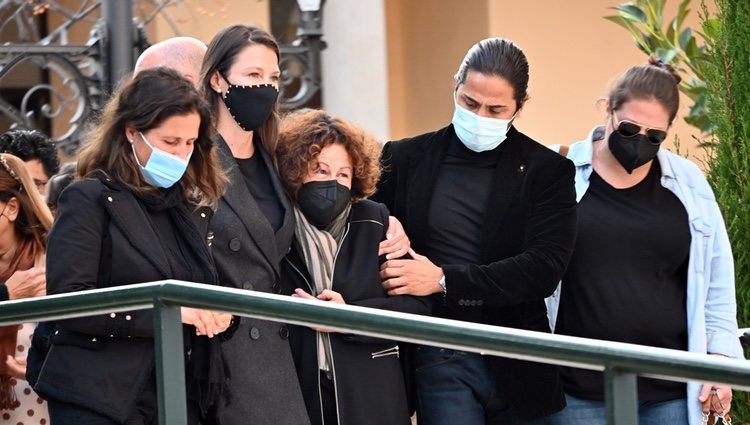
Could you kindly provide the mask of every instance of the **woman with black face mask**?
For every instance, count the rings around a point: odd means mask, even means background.
[[[229,187],[221,198],[213,222],[213,252],[221,285],[265,292],[278,293],[279,263],[290,245],[294,229],[294,218],[275,169],[273,154],[277,138],[279,77],[279,50],[276,42],[270,34],[256,27],[237,25],[222,30],[212,40],[205,55],[201,75],[202,90],[214,113],[219,157],[229,180]],[[309,424],[295,373],[288,342],[288,330],[284,324],[248,318],[235,318],[232,328],[222,336],[225,360],[230,378],[228,382],[231,396],[219,403],[212,414],[219,424],[234,425],[252,423]]]
[[[693,162],[660,148],[677,113],[679,104],[679,79],[672,67],[652,58],[650,64],[632,67],[619,78],[607,96],[605,124],[594,128],[587,139],[570,146],[567,155],[576,165],[576,187],[578,202],[578,234],[574,252],[559,289],[548,301],[552,327],[556,333],[739,358],[743,355],[738,341],[732,255],[722,217],[712,191],[700,170]],[[638,378],[639,414],[640,423],[701,424],[703,412],[728,413],[733,393],[727,386]],[[552,424],[588,423],[604,424],[606,420],[602,373],[572,368],[561,368],[568,407],[550,418]]]
[[[217,146],[223,167],[229,179],[229,187],[220,201],[213,223],[213,252],[221,284],[236,288],[273,293],[280,293],[280,276],[279,263],[289,249],[294,232],[295,218],[291,204],[285,194],[276,170],[275,149],[278,135],[279,51],[277,43],[269,33],[253,26],[233,25],[219,32],[210,43],[205,55],[201,73],[201,88],[213,111],[217,130]],[[288,341],[289,332],[286,325],[252,318],[237,318],[232,329],[224,337],[223,348],[230,376],[231,399],[219,404],[215,414],[223,425],[255,423],[268,424],[306,424],[308,420],[295,372]],[[381,245],[382,252],[398,257],[408,252],[409,242],[399,223],[393,237]]]
[[[282,263],[282,293],[308,299],[419,314],[429,314],[429,304],[426,298],[407,296],[389,297],[382,287],[379,271],[383,258],[378,255],[379,245],[388,232],[388,210],[384,205],[363,199],[375,191],[380,172],[380,145],[374,138],[353,125],[318,110],[304,110],[285,117],[282,123],[277,150],[281,179],[294,207],[296,223],[292,248]],[[399,360],[400,348],[396,342],[297,326],[290,326],[290,342],[305,401],[312,424],[373,425],[374,424],[410,424],[403,374]]]

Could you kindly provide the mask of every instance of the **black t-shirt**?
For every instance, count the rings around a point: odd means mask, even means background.
[[[482,227],[492,191],[495,173],[503,144],[493,150],[479,153],[469,150],[455,136],[450,142],[433,191],[428,217],[430,231],[425,255],[438,265],[453,264],[481,264],[481,253]],[[455,319],[470,320],[467,314],[477,315],[481,313],[480,309],[473,308],[462,311],[449,311],[438,306],[433,315]]]
[[[630,188],[616,189],[603,180],[596,172],[592,172],[589,189],[578,205],[578,236],[574,252],[562,282],[559,310],[555,333],[682,350],[687,350],[687,267],[691,239],[687,212],[677,197],[660,184],[661,171],[657,160],[653,161],[651,170],[643,181]],[[601,372],[563,367],[562,376],[566,392],[580,399],[603,399],[603,377]],[[639,400],[667,400],[685,397],[685,383],[639,378],[638,383]]]
[[[265,164],[259,149],[263,149],[256,143],[255,147],[256,151],[252,157],[245,159],[236,159],[241,173],[250,192],[264,215],[275,232],[278,231],[283,223],[284,211],[283,207],[274,190],[268,168]]]

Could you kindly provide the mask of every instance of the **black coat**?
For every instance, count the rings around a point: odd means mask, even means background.
[[[218,150],[221,162],[229,180],[229,187],[221,199],[212,224],[214,236],[212,248],[221,284],[225,286],[262,292],[279,293],[279,264],[291,245],[294,229],[294,215],[274,167],[271,157],[257,143],[255,155],[260,155],[269,173],[273,188],[285,212],[281,228],[274,231],[250,192],[237,163],[225,141],[219,137]],[[257,424],[285,424],[304,425],[308,421],[288,342],[288,330],[284,324],[260,319],[241,317],[230,331],[231,335],[222,345],[230,377],[230,391],[232,398],[229,404],[221,403],[217,414],[222,425]]]
[[[73,183],[61,195],[57,217],[48,239],[47,264],[47,290],[50,295],[99,288],[106,288],[173,278],[167,251],[162,248],[148,212],[131,192],[110,182],[96,179],[88,179]],[[138,396],[154,377],[154,318],[152,309],[133,311],[116,312],[58,322],[50,338],[50,346],[34,389],[44,396],[87,408],[123,423],[133,411]],[[195,230],[206,239],[211,212],[207,207],[193,214]],[[197,249],[204,249],[205,258],[209,258],[207,244]],[[193,208],[181,204],[179,208],[190,208],[189,214]],[[33,369],[40,365],[29,365]]]
[[[343,425],[410,424],[403,373],[396,349],[398,342],[349,334],[331,333],[332,368],[338,404],[339,423]],[[353,204],[346,232],[335,259],[332,289],[340,293],[348,304],[416,314],[429,314],[429,301],[425,298],[406,296],[389,297],[382,288],[379,273],[381,260],[378,256],[378,245],[385,237],[389,214],[384,205],[365,200]],[[298,374],[311,421],[315,425],[322,424],[320,397],[317,341],[316,332],[306,327],[290,326],[290,340]],[[312,294],[314,286],[298,248],[294,246],[282,264],[282,293],[291,294],[298,287]]]
[[[544,298],[552,294],[566,267],[574,246],[576,230],[574,167],[570,161],[529,138],[511,127],[504,142],[495,174],[495,181],[483,226],[481,245],[482,264],[441,264],[446,278],[447,292],[444,306],[455,311],[481,309],[479,319],[482,323],[550,333]],[[429,239],[428,207],[449,143],[457,139],[452,125],[438,131],[386,144],[381,157],[384,171],[373,199],[384,203],[403,224],[416,252],[424,252]],[[495,370],[500,394],[506,398],[517,415],[526,420],[551,414],[565,406],[556,367],[492,356],[490,362]]]

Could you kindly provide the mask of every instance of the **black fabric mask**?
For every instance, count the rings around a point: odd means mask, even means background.
[[[660,143],[652,143],[647,136],[642,134],[627,137],[615,130],[610,135],[608,139],[608,146],[613,155],[626,171],[631,175],[633,170],[647,163],[655,158],[660,147]]]
[[[249,86],[241,86],[229,84],[226,92],[222,97],[224,102],[235,121],[245,131],[253,131],[257,129],[268,119],[271,114],[278,95],[278,90],[274,85],[268,84]]]
[[[303,184],[298,193],[297,199],[300,209],[311,224],[321,229],[327,227],[335,217],[342,213],[347,206],[351,201],[351,190],[334,180],[327,181],[314,181]]]

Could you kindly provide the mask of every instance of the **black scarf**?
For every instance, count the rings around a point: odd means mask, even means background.
[[[218,275],[208,245],[206,236],[200,233],[194,217],[197,213],[195,206],[185,201],[183,189],[179,183],[169,188],[147,193],[133,193],[149,211],[167,211],[174,228],[180,248],[186,257],[184,262],[190,265],[188,275],[182,278],[185,280],[219,286]],[[186,390],[188,399],[198,404],[204,417],[220,398],[229,399],[228,380],[228,372],[221,349],[221,343],[218,337],[197,336],[193,327],[185,325],[184,338],[186,348],[190,354],[186,362]],[[211,212],[205,207],[203,212]],[[182,270],[182,275],[187,271]]]

